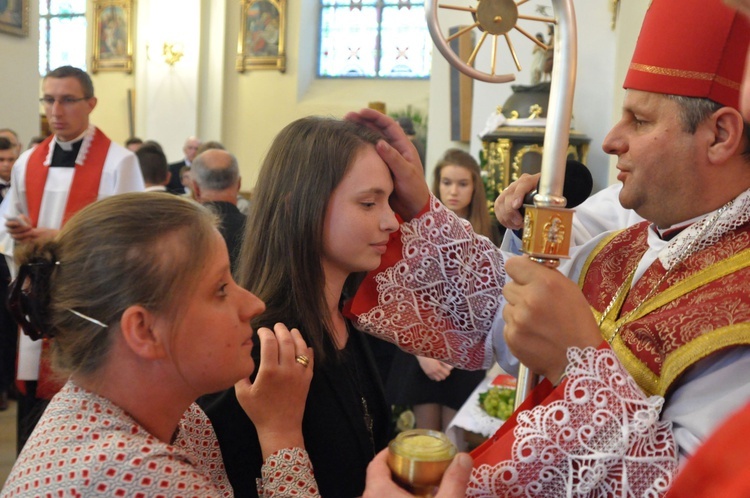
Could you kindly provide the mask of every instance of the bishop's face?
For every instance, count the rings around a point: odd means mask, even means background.
[[[700,161],[706,157],[697,133],[686,132],[678,104],[664,95],[642,91],[628,90],[624,101],[622,116],[604,139],[603,148],[605,152],[618,156],[618,178],[623,184],[619,199],[622,206],[636,211],[639,215],[663,228],[699,215],[701,203],[695,200],[701,198],[704,187],[698,174]]]

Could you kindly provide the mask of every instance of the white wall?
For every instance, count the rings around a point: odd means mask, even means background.
[[[0,97],[0,128],[11,128],[19,134],[19,138],[25,149],[31,137],[40,134],[40,114],[41,108],[39,104],[40,80],[38,69],[38,40],[39,34],[38,11],[38,2],[31,1],[29,7],[29,35],[25,38],[4,33],[0,33],[0,72],[1,76]]]
[[[182,159],[182,147],[186,138],[198,134],[199,110],[201,106],[199,91],[199,68],[201,52],[202,13],[200,0],[181,0],[176,8],[174,0],[141,0],[137,5],[136,68],[136,134],[144,139],[153,139],[160,142],[170,162]],[[184,55],[176,64],[170,66],[165,63],[162,52],[164,42],[182,44]]]
[[[615,82],[613,100],[612,98],[613,119],[612,124],[620,119],[623,98],[625,93],[622,86],[636,43],[642,21],[652,0],[628,0],[620,2],[620,9],[616,28],[617,44],[614,56],[615,61],[614,74]],[[610,157],[609,183],[616,183],[616,167],[617,157]]]
[[[429,93],[428,128],[425,168],[428,184],[432,185],[432,179],[434,167],[437,161],[448,148],[460,148],[468,151],[468,144],[451,141],[450,90],[450,66],[433,44],[431,73]],[[444,34],[449,27],[470,24],[466,12],[448,10],[441,13],[440,19],[441,29]],[[476,103],[476,82],[474,88],[474,98]]]

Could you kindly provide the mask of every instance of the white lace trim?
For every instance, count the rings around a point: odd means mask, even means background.
[[[76,159],[75,164],[79,165],[83,165],[95,133],[96,129],[95,125],[90,124],[84,133],[84,137]],[[50,167],[52,159],[56,137],[49,145],[47,156],[43,164]]]
[[[750,190],[747,190],[718,210],[707,215],[701,220],[691,225],[674,238],[667,247],[660,252],[659,259],[665,269],[669,270],[676,264],[684,260],[690,255],[715,244],[727,233],[747,223],[750,219]]]
[[[403,246],[402,260],[392,267],[377,275],[378,305],[358,318],[358,327],[396,344],[408,352],[448,361],[454,366],[465,369],[489,368],[493,361],[493,352],[485,344],[499,306],[505,278],[504,262],[499,249],[488,239],[474,233],[469,222],[461,219],[431,195],[429,212],[401,226]]]
[[[669,486],[677,468],[677,452],[670,422],[660,422],[659,415],[664,399],[658,396],[646,398],[611,350],[569,348],[568,353],[567,383],[561,400],[520,413],[514,435],[511,460],[492,465],[484,464],[473,470],[467,497],[652,497],[661,496]]]

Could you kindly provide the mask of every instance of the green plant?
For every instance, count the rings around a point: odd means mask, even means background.
[[[394,119],[398,120],[399,118],[406,117],[410,118],[414,126],[417,138],[426,142],[427,134],[428,118],[426,113],[418,109],[414,109],[411,105],[407,105],[406,109],[389,112],[388,115]]]

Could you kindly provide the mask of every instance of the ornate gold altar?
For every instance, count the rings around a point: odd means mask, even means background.
[[[482,137],[483,154],[485,160],[483,166],[488,175],[489,185],[497,194],[524,173],[534,174],[540,172],[543,148],[544,134],[545,127],[511,126],[499,127]],[[567,152],[567,158],[586,164],[590,138],[582,133],[571,130]]]

